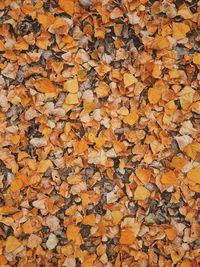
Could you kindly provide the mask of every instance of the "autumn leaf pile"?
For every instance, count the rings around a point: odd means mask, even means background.
[[[200,187],[200,34],[200,6],[197,0],[165,0],[159,1],[145,0],[0,0],[0,266],[33,267],[167,267],[198,267],[200,260],[199,216],[198,212]]]

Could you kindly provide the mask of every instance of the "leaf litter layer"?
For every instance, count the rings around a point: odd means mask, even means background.
[[[198,211],[200,187],[200,86],[199,79],[200,58],[199,47],[200,7],[198,1],[166,0],[162,1],[134,0],[48,0],[22,1],[0,0],[0,198],[0,266],[35,267],[39,266],[96,267],[158,267],[198,267],[200,262],[199,215]]]

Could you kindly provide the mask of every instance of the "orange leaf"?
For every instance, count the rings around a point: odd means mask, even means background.
[[[193,63],[197,65],[200,65],[200,53],[197,53],[193,55]]]
[[[119,239],[120,244],[126,245],[130,245],[134,244],[135,240],[135,237],[133,233],[130,229],[123,229],[121,232],[120,241]]]
[[[168,48],[170,43],[169,44],[169,40],[165,37],[157,35],[156,36],[154,40],[153,47],[158,50],[162,50]]]
[[[188,259],[184,259],[180,265],[179,267],[193,267],[193,266],[190,260]]]
[[[6,265],[7,264],[7,260],[5,256],[4,255],[0,255],[0,266]]]
[[[69,15],[72,16],[74,13],[74,0],[66,0],[68,1],[64,0],[59,0],[59,5],[61,8],[62,9]]]
[[[126,147],[123,142],[119,141],[113,141],[113,146],[116,153],[119,153],[123,151]]]
[[[165,229],[165,233],[168,239],[171,240],[171,241],[175,239],[177,235],[177,233],[176,229],[172,228],[167,228],[169,229]]]
[[[136,112],[132,112],[130,113],[126,116],[125,116],[123,121],[125,121],[123,122],[132,126],[133,125],[137,122],[138,118],[138,116]]]
[[[179,23],[173,22],[172,26],[173,36],[176,40],[180,40],[186,37],[186,32],[187,34],[190,30],[190,28],[187,24],[183,23]]]
[[[15,213],[19,210],[17,208],[8,206],[4,206],[0,207],[0,215],[6,215]]]
[[[33,233],[33,228],[30,220],[28,220],[23,224],[22,225],[22,229],[25,234],[29,234]]]
[[[46,31],[49,27],[49,26],[53,24],[55,20],[54,16],[52,14],[48,13],[44,14],[39,14],[38,17],[38,21],[44,28]]]
[[[13,177],[10,188],[13,192],[15,192],[28,185],[29,181],[28,177],[24,174],[24,173],[20,172],[14,177]]]
[[[161,97],[161,93],[160,89],[156,88],[157,87],[153,87],[149,89],[148,92],[148,99],[151,104],[157,104],[159,101]]]
[[[187,178],[192,181],[196,183],[200,184],[200,166],[196,166],[198,167],[195,167],[187,173]]]
[[[96,224],[95,219],[95,215],[94,214],[90,214],[90,215],[84,217],[82,221],[82,224],[90,225],[91,226],[95,226]]]
[[[147,169],[139,168],[138,167],[135,171],[136,175],[140,180],[143,184],[144,184],[148,183],[151,177],[151,171]]]
[[[91,256],[87,256],[83,263],[82,262],[81,267],[93,267],[94,265],[94,260],[96,259],[96,255],[89,255]]]
[[[80,141],[78,141],[74,143],[74,149],[77,154],[81,154],[87,150],[88,149],[88,145],[86,141],[84,140]]]
[[[40,79],[35,82],[35,86],[38,91],[42,93],[55,93],[56,91],[56,87],[54,85],[49,79],[45,78],[42,78]]]
[[[74,240],[72,241],[77,240],[75,239],[79,236],[79,232],[80,230],[78,226],[70,225],[67,227],[67,232],[66,236],[67,234],[67,239],[70,240]]]
[[[173,185],[177,183],[177,179],[175,173],[172,171],[170,171],[166,173],[161,176],[161,183],[165,185]]]
[[[189,161],[184,158],[181,158],[177,156],[175,156],[174,158],[173,156],[172,162],[170,164],[171,166],[178,170],[182,170],[182,169],[188,162]]]

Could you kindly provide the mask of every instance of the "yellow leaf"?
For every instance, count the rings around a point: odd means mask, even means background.
[[[130,245],[134,244],[135,240],[136,240],[134,235],[132,231],[130,230],[132,229],[123,229],[121,232],[120,241],[119,239],[120,244],[126,245]]]
[[[200,65],[200,53],[197,53],[193,55],[193,63],[197,65]]]
[[[100,82],[100,85],[99,83],[98,87],[95,88],[95,92],[96,92],[98,98],[100,98],[107,97],[109,94],[110,89],[109,85],[104,82]]]
[[[197,142],[193,142],[189,144],[184,147],[183,150],[186,154],[186,155],[190,157],[191,157],[194,161],[196,157],[198,152],[200,152],[200,144]]]
[[[190,30],[190,28],[187,24],[183,23],[179,23],[173,22],[172,27],[173,36],[176,40],[180,40],[186,37],[186,35]]]
[[[118,255],[115,262],[114,267],[121,267],[121,263],[120,254],[118,254]]]
[[[157,78],[159,78],[160,77],[162,73],[161,70],[161,66],[158,64],[154,64],[152,75],[152,77]]]
[[[14,134],[13,136],[12,134],[11,141],[14,145],[15,145],[19,143],[20,139],[20,135],[16,134]]]
[[[51,161],[52,160],[41,160],[39,163],[37,171],[40,173],[43,173],[47,171],[47,169],[53,167],[53,165]]]
[[[182,5],[181,6],[178,11],[178,14],[176,15],[181,16],[185,19],[191,19],[193,18],[193,14],[192,13],[185,3]]]
[[[141,186],[137,186],[137,187],[134,193],[134,200],[144,200],[150,196],[150,194],[149,189],[148,191],[145,187]]]
[[[15,45],[15,50],[19,50],[20,51],[24,50],[28,50],[29,46],[25,41],[24,39],[20,39],[20,41],[19,39]]]
[[[94,140],[97,148],[101,148],[105,143],[105,141],[103,137],[95,137]]]
[[[15,250],[19,247],[21,246],[21,242],[13,236],[9,236],[6,241],[5,251],[8,253],[9,253]]]
[[[180,77],[180,71],[177,69],[173,69],[169,71],[169,75],[171,79],[175,79]]]
[[[161,97],[161,90],[155,87],[153,87],[149,89],[148,92],[148,99],[151,104],[157,104],[159,101]]]
[[[120,211],[112,211],[113,224],[114,223],[116,225],[120,223],[120,222],[123,217],[123,213]]]
[[[168,239],[171,240],[171,241],[175,239],[177,235],[177,233],[176,229],[172,228],[167,228],[169,229],[165,229],[165,233]]]
[[[171,252],[171,256],[173,263],[174,264],[175,264],[179,261],[180,261],[184,254],[184,251],[182,250],[178,252],[179,251],[172,250]]]
[[[165,185],[175,185],[177,183],[177,179],[175,173],[172,171],[170,171],[166,173],[161,176],[161,183]]]
[[[187,178],[192,181],[198,184],[200,184],[200,166],[197,166],[195,167],[187,173]]]
[[[86,141],[84,140],[80,140],[82,141],[78,141],[74,143],[74,149],[77,154],[81,154],[87,150],[88,149],[88,145]]]
[[[69,92],[74,94],[78,92],[79,88],[78,82],[77,78],[73,78],[75,79],[71,79],[64,83],[64,88]]]
[[[132,126],[133,125],[137,122],[138,118],[138,116],[136,112],[132,112],[130,113],[126,116],[125,116],[123,121],[125,121],[123,122]]]
[[[123,76],[123,79],[125,87],[127,87],[137,82],[137,80],[134,75],[129,73],[125,73]]]
[[[79,103],[79,100],[77,94],[69,93],[66,98],[65,101],[66,104],[70,105],[74,105]]]
[[[68,135],[67,134],[71,131],[71,124],[68,122],[66,122],[64,128],[64,134]]]
[[[61,8],[62,9],[69,15],[72,16],[74,13],[74,0],[66,0],[68,1],[64,0],[59,0],[59,5]]]
[[[55,93],[56,91],[56,87],[54,85],[49,79],[45,78],[42,78],[40,79],[35,82],[35,86],[37,90],[38,91],[42,93]]]
[[[77,240],[75,239],[79,236],[79,232],[80,230],[78,226],[70,225],[67,227],[67,232],[66,236],[67,234],[67,239],[70,240],[74,240],[72,241]]]
[[[95,219],[95,215],[94,214],[90,214],[90,215],[84,217],[82,221],[82,224],[90,225],[91,226],[95,226],[96,224]]]

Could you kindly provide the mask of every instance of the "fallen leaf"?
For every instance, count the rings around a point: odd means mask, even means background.
[[[129,73],[125,73],[123,76],[123,79],[125,87],[127,87],[137,82],[137,80],[134,75]]]
[[[9,236],[6,240],[5,251],[8,253],[12,252],[17,249],[17,248],[21,246],[21,242],[16,238],[13,236]]]
[[[75,105],[79,103],[78,95],[73,93],[69,93],[65,99],[65,103],[68,105]]]
[[[74,144],[74,150],[77,154],[81,154],[87,150],[88,148],[88,146],[87,141],[83,140],[81,141],[76,141]]]
[[[67,234],[67,239],[70,240],[76,240],[76,239],[79,235],[80,230],[78,226],[70,225],[68,225],[67,228],[67,232],[66,236]]]
[[[113,222],[115,225],[119,224],[123,217],[123,212],[119,211],[112,211],[112,214]]]
[[[172,228],[167,228],[169,229],[165,229],[165,233],[168,239],[171,240],[171,241],[175,239],[177,235],[177,233],[176,229]]]
[[[132,229],[123,229],[121,232],[119,243],[123,245],[132,245],[134,244],[136,239],[132,231],[130,230]]]
[[[187,24],[183,23],[179,23],[173,22],[172,24],[172,28],[173,36],[176,40],[180,40],[186,37],[186,34],[190,31],[190,27]]]
[[[7,206],[3,206],[1,207],[0,208],[0,215],[7,215],[15,213],[20,210],[16,209],[18,208]]]
[[[56,91],[57,91],[55,86],[54,85],[49,79],[45,78],[43,78],[36,80],[36,81],[34,85],[37,90],[42,93],[56,93]]]
[[[145,187],[141,186],[137,186],[136,190],[135,188],[134,196],[134,200],[144,200],[150,196],[150,194],[149,189],[148,191]]]
[[[73,78],[75,79],[71,79],[64,83],[64,88],[69,92],[73,94],[77,93],[79,91],[79,87],[77,78]]]
[[[135,170],[136,175],[143,184],[145,184],[149,182],[151,177],[151,170],[148,169],[138,168]]]
[[[83,216],[82,224],[90,225],[91,226],[95,226],[96,225],[95,216],[94,214],[89,214],[91,215],[88,215],[84,217]]]
[[[161,97],[161,90],[157,88],[153,87],[151,87],[148,91],[148,99],[151,104],[157,104],[159,101]]]
[[[67,3],[66,0],[59,0],[59,1],[58,3],[62,10],[63,9],[68,15],[72,16],[74,13],[74,4],[75,6],[74,0],[67,0]]]
[[[193,56],[193,63],[197,65],[200,65],[200,53],[195,53]]]
[[[29,234],[33,233],[33,229],[30,219],[28,220],[23,224],[22,225],[22,229],[25,234]]]
[[[172,171],[168,171],[168,172],[162,175],[161,178],[161,183],[165,185],[175,185],[177,182],[177,178],[174,172]]]
[[[179,267],[193,267],[193,266],[192,262],[188,259],[184,259],[180,265]]]
[[[52,160],[41,160],[38,165],[38,167],[37,172],[41,173],[45,173],[48,169],[53,167],[53,165],[51,161]]]
[[[124,123],[128,124],[132,126],[133,125],[138,121],[138,114],[136,112],[132,112],[130,113],[124,117],[124,120],[123,118]]]
[[[198,184],[200,184],[200,166],[197,166],[195,167],[187,173],[187,178],[192,181]]]

